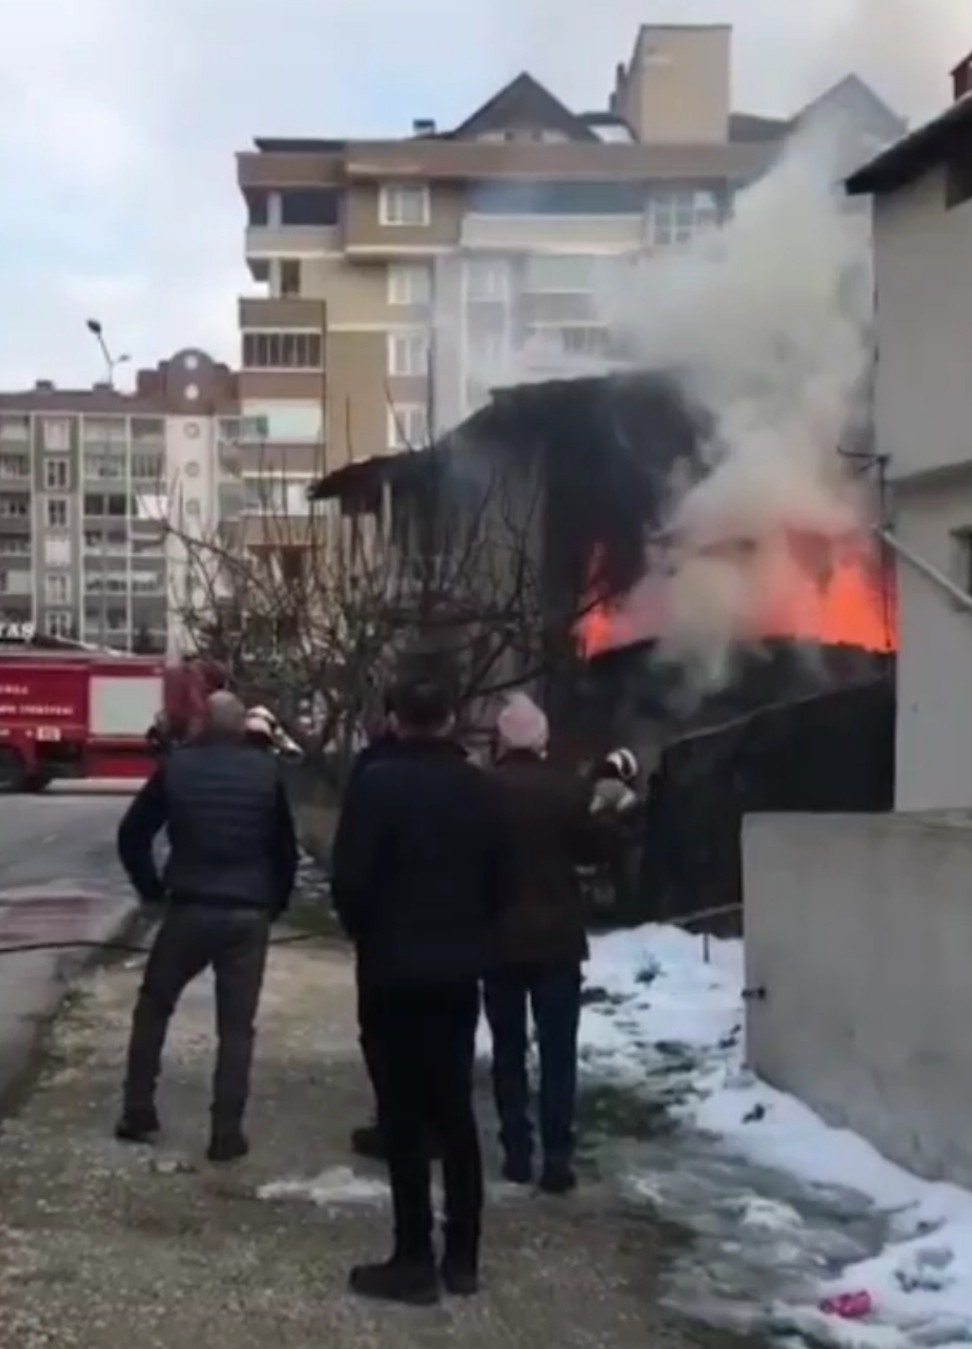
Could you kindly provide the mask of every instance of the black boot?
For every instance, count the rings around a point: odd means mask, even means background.
[[[375,1123],[355,1128],[351,1135],[351,1149],[357,1155],[368,1160],[381,1161],[386,1160],[386,1149],[384,1135],[379,1123]]]
[[[562,1196],[571,1192],[577,1187],[577,1177],[570,1163],[565,1161],[547,1161],[544,1168],[539,1184],[541,1190],[549,1195]]]
[[[480,1231],[478,1221],[472,1225],[447,1223],[444,1230],[444,1256],[441,1267],[442,1281],[447,1291],[454,1296],[471,1297],[479,1291],[478,1262]]]
[[[249,1144],[239,1124],[227,1126],[214,1124],[207,1153],[207,1160],[216,1163],[230,1163],[246,1157],[249,1152]]]
[[[135,1144],[150,1144],[155,1142],[160,1131],[160,1122],[155,1109],[141,1110],[130,1110],[126,1108],[115,1127],[115,1137],[118,1141]]]
[[[429,1306],[439,1301],[440,1290],[434,1262],[431,1256],[415,1260],[395,1255],[390,1261],[378,1264],[356,1266],[351,1272],[349,1282],[351,1291],[361,1297],[416,1306]]]
[[[530,1157],[509,1154],[505,1157],[502,1169],[502,1178],[508,1183],[519,1186],[529,1186],[533,1179],[533,1167]]]

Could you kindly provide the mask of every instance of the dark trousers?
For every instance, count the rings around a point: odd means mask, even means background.
[[[577,1047],[582,977],[578,964],[543,966],[511,966],[495,972],[485,982],[485,1008],[493,1039],[492,1076],[503,1147],[509,1157],[527,1162],[533,1152],[533,1134],[529,1114],[528,1043],[528,1004],[536,1027],[540,1064],[540,1134],[546,1162],[566,1165],[573,1155],[577,1084]]]
[[[367,1013],[367,990],[361,979],[360,970],[357,970],[357,1003],[360,1047],[365,1065],[375,1098],[374,1118],[376,1123],[380,1124],[379,1105],[380,1094],[378,1085],[381,1071],[379,1045],[376,1041]]]
[[[409,1260],[426,1260],[432,1257],[433,1222],[429,1136],[441,1139],[445,1201],[446,1249],[454,1259],[475,1265],[478,1255],[483,1194],[482,1162],[473,1102],[473,1073],[476,1029],[479,1015],[479,989],[475,982],[455,985],[405,985],[367,990],[361,1001],[366,1035],[376,1049],[380,1066],[377,1082],[380,1117],[385,1136],[394,1213],[395,1254]]]
[[[211,965],[215,976],[218,1048],[213,1087],[213,1120],[216,1127],[231,1128],[241,1124],[248,1096],[255,1034],[255,1022],[265,969],[270,927],[269,917],[261,912],[188,906],[171,908],[163,920],[149,956],[133,1019],[124,1092],[126,1113],[154,1111],[155,1093],[168,1025],[179,998],[189,981]]]

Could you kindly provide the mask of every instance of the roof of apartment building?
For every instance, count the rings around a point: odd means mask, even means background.
[[[908,133],[851,175],[846,182],[846,190],[851,195],[882,195],[898,190],[948,158],[954,150],[967,148],[969,130],[972,126],[972,92],[960,98],[937,117]]]
[[[59,388],[51,380],[39,379],[31,389],[16,391],[0,391],[0,412],[107,415],[161,415],[170,414],[207,416],[217,414],[230,415],[238,408],[237,376],[225,365],[215,361],[206,353],[194,348],[185,348],[151,369],[138,369],[135,378],[135,388],[130,391],[120,390],[104,381],[82,389]]]

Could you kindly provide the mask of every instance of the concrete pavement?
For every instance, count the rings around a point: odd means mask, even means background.
[[[135,911],[133,897],[115,856],[116,825],[131,795],[131,786],[108,791],[103,785],[87,786],[83,792],[0,796],[0,1114],[27,1072],[42,1030],[60,1005],[70,979],[95,953],[77,948],[3,955],[3,948],[40,943],[97,942],[115,940],[127,927]]]
[[[111,1139],[138,970],[116,965],[92,973],[55,1027],[44,1072],[35,1091],[0,1136],[0,1349],[110,1349],[130,1343],[141,1349],[268,1349],[442,1349],[457,1343],[469,1349],[693,1349],[742,1349],[742,1340],[687,1324],[663,1306],[659,1296],[667,1260],[687,1240],[623,1201],[613,1177],[587,1169],[579,1193],[560,1202],[498,1185],[492,1109],[483,1089],[482,1111],[490,1174],[482,1296],[415,1311],[357,1303],[346,1291],[348,1267],[357,1260],[385,1256],[389,1242],[389,1205],[383,1170],[350,1158],[348,1131],[367,1117],[370,1102],[358,1047],[352,962],[346,952],[304,944],[272,951],[261,1013],[250,1127],[254,1153],[241,1166],[220,1170],[204,1162],[213,1053],[213,993],[208,979],[190,986],[174,1019],[160,1093],[164,1138],[160,1149],[127,1148]]]

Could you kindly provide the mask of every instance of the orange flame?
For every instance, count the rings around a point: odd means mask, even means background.
[[[767,601],[748,632],[738,634],[741,640],[790,639],[827,645],[846,645],[886,655],[897,649],[897,608],[893,567],[877,551],[866,535],[834,540],[789,531],[783,552],[788,561],[771,602]],[[668,624],[667,577],[651,573],[627,596],[615,603],[594,603],[576,626],[580,649],[587,658],[637,642],[663,637]],[[706,553],[742,563],[760,547],[755,542],[731,540],[710,547]],[[600,549],[592,557],[590,589],[595,592],[600,563]]]

